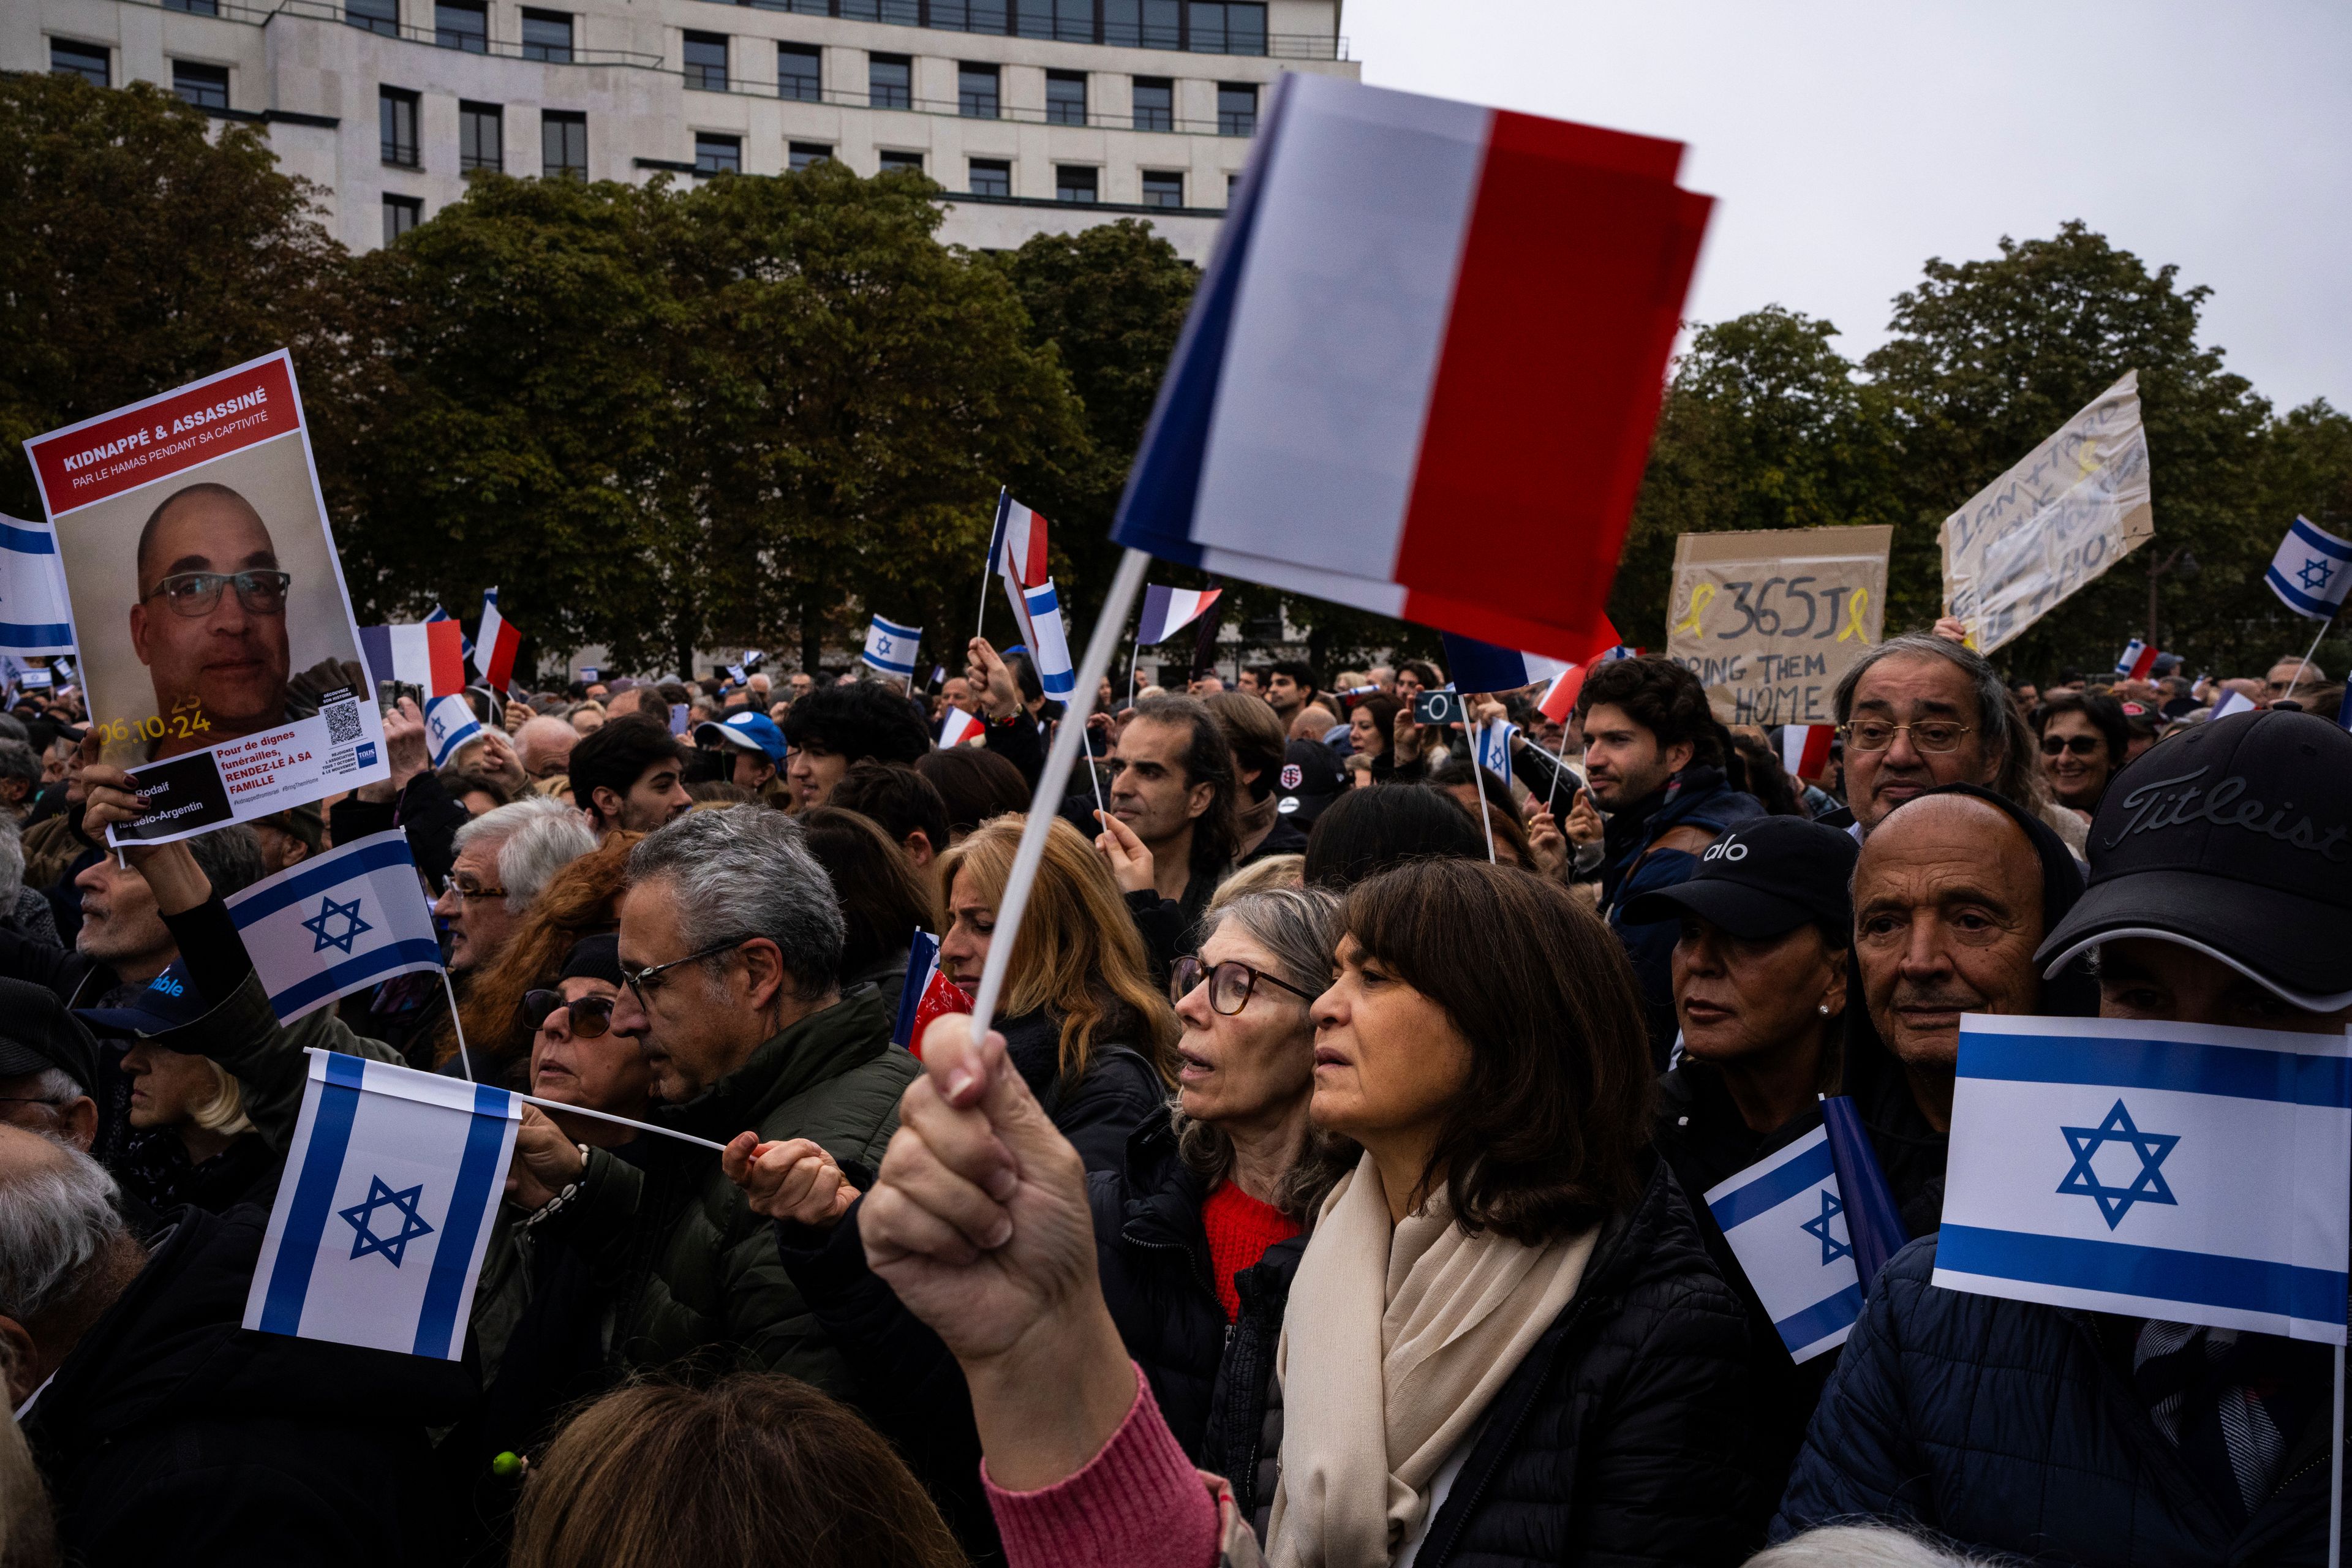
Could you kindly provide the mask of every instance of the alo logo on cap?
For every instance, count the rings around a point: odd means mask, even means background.
[[[1732,835],[1727,835],[1703,851],[1700,858],[1703,862],[1723,859],[1736,863],[1747,858],[1748,851],[1747,846]]]

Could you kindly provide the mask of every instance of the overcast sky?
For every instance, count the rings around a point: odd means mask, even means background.
[[[1718,198],[1688,314],[1705,322],[1775,302],[1835,321],[1851,358],[1882,341],[1893,295],[1916,282],[1927,257],[1958,260],[1995,255],[2000,236],[2042,237],[2076,216],[2152,266],[2178,263],[2182,283],[2210,285],[2203,336],[2281,409],[2320,396],[2352,408],[2352,5],[2341,0],[1346,0],[1342,24],[1366,81],[1674,138],[1689,143],[1681,183]]]

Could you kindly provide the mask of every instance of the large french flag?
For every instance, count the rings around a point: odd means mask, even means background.
[[[990,568],[1013,580],[1022,589],[1038,586],[1046,581],[1049,572],[1047,554],[1047,521],[1011,497],[1008,489],[1001,489],[991,544]]]
[[[520,644],[520,631],[503,619],[498,609],[498,588],[494,586],[486,592],[477,639],[477,666],[493,691],[507,689]]]
[[[1374,88],[1333,77],[1281,77],[1243,184],[1186,325],[1113,531],[1118,542],[1189,564],[1570,660],[1584,656],[1608,595],[1664,391],[1664,374],[1711,202],[1675,186],[1681,144]]]
[[[1159,645],[1192,622],[1215,604],[1223,591],[1220,588],[1195,590],[1147,584],[1135,641],[1139,645]]]
[[[361,645],[373,679],[394,680],[423,688],[427,700],[461,693],[465,686],[463,640],[458,623],[447,619],[417,624],[359,627]]]

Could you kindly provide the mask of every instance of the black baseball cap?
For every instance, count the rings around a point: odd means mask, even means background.
[[[1303,827],[1312,823],[1329,804],[1349,788],[1347,770],[1333,748],[1315,740],[1294,739],[1286,742],[1284,762],[1277,774],[1278,813]]]
[[[184,961],[175,960],[147,986],[108,1007],[76,1009],[76,1016],[94,1030],[143,1038],[163,1035],[198,1021],[210,1009],[193,987]]]
[[[1796,816],[1767,816],[1738,824],[1699,854],[1697,868],[1682,883],[1641,895],[1626,905],[1622,919],[1629,925],[1696,916],[1742,940],[1769,940],[1812,923],[1842,944],[1851,943],[1853,921],[1850,886],[1860,847],[1847,832]]]
[[[2088,835],[2088,890],[2042,943],[2035,958],[2050,974],[2102,940],[2136,937],[2165,940],[2208,953],[2306,1011],[2329,1012],[2352,1005],[2345,954],[2352,945],[2352,735],[2322,718],[2293,710],[2259,710],[2198,725],[2157,745],[2116,775],[2101,802]]]
[[[55,1068],[62,1069],[87,1091],[95,1092],[99,1080],[99,1049],[95,1037],[50,989],[17,979],[0,979],[0,1077],[16,1077]]]

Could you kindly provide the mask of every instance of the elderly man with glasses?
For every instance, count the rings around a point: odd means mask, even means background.
[[[617,951],[623,982],[609,1021],[612,1034],[635,1041],[651,1072],[656,1123],[723,1143],[751,1129],[760,1145],[806,1139],[839,1166],[875,1166],[897,1126],[898,1098],[919,1071],[913,1058],[889,1042],[893,1016],[873,985],[841,990],[839,971],[845,928],[830,882],[791,818],[766,806],[749,805],[683,816],[632,849]],[[564,1238],[583,1256],[615,1315],[608,1342],[619,1371],[657,1366],[686,1358],[789,1373],[839,1394],[850,1392],[850,1371],[782,1268],[772,1231],[709,1151],[669,1139],[641,1139],[629,1160],[575,1143],[545,1117],[528,1111],[515,1156],[531,1188],[552,1195],[536,1212],[534,1234]]]

